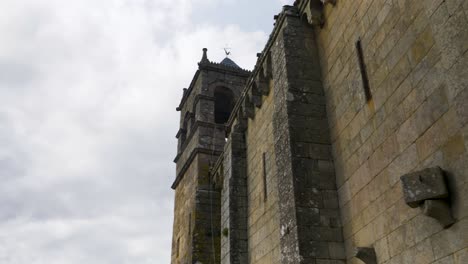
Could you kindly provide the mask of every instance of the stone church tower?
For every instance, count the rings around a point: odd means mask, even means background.
[[[173,186],[176,192],[172,264],[466,264],[468,259],[468,30],[468,0],[296,0],[293,6],[284,6],[280,14],[274,17],[275,27],[252,72],[244,71],[227,59],[220,64],[209,62],[205,51],[198,70],[178,109],[181,113],[177,161],[177,176]]]
[[[172,263],[218,263],[220,258],[219,252],[220,244],[220,192],[214,188],[209,173],[210,169],[218,159],[224,148],[226,133],[226,124],[236,103],[245,85],[250,72],[242,69],[230,59],[226,58],[220,63],[209,62],[207,55],[207,49],[203,49],[203,58],[199,63],[199,67],[188,89],[184,89],[182,100],[177,110],[181,113],[180,128],[177,134],[178,142],[178,153],[175,159],[177,177],[172,186],[176,193],[175,204],[175,216],[172,247]]]

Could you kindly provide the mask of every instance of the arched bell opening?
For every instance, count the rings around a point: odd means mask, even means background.
[[[214,115],[215,123],[220,124],[224,124],[228,121],[234,106],[234,95],[232,91],[228,88],[221,86],[217,86],[219,87],[216,87],[214,92],[215,102],[215,110]]]

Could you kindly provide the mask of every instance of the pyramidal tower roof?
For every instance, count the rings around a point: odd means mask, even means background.
[[[228,70],[237,72],[250,73],[250,71],[243,69],[238,65],[234,61],[227,57],[223,59],[220,63],[213,62],[208,59],[207,52],[208,51],[205,47],[203,50],[203,55],[201,61],[198,63],[200,67],[204,67],[217,68],[225,70]]]
[[[227,57],[226,58],[222,60],[220,64],[235,68],[239,68],[240,70],[240,68],[234,61]]]

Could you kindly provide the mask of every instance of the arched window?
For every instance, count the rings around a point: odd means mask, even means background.
[[[220,86],[215,88],[214,94],[215,100],[215,110],[214,115],[215,119],[215,123],[219,124],[223,124],[227,122],[231,114],[232,110],[234,106],[234,96],[233,92],[229,89],[225,87]]]

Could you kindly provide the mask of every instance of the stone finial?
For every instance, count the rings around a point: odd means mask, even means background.
[[[200,63],[209,63],[210,61],[208,60],[207,53],[208,49],[207,48],[203,48],[203,55],[201,60]]]
[[[376,254],[374,248],[362,247],[358,247],[355,251],[355,257],[367,264],[377,264],[377,259]]]
[[[455,221],[452,217],[448,198],[449,194],[446,184],[444,174],[442,169],[438,167],[434,167],[407,174],[400,177],[402,183],[404,199],[408,206],[413,208],[420,207],[425,215],[436,219],[445,228],[453,224]]]

